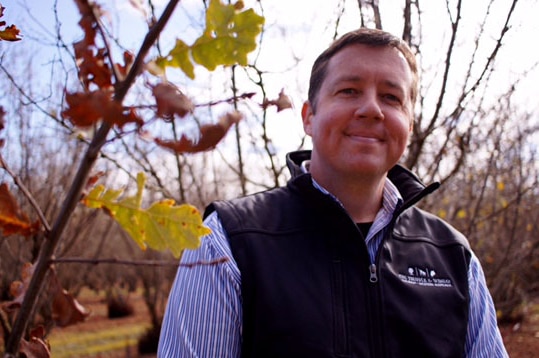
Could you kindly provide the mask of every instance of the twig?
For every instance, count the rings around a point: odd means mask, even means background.
[[[186,263],[180,263],[177,261],[144,260],[129,260],[113,258],[99,259],[70,258],[61,258],[53,259],[49,262],[52,264],[61,263],[77,263],[97,265],[98,264],[115,264],[137,266],[176,266],[190,268],[201,266],[211,266],[221,264],[229,261],[229,257],[223,257],[208,261],[203,260]]]

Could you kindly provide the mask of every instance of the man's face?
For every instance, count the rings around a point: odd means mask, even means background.
[[[411,100],[412,75],[406,61],[397,49],[385,47],[370,47],[366,45],[358,44],[346,47],[332,57],[329,62],[325,79],[320,88],[314,107],[309,103],[305,104],[302,113],[305,132],[312,137],[313,149],[311,164],[311,171],[330,177],[345,175],[353,177],[358,175],[382,178],[392,166],[398,162],[406,147],[412,126],[413,107]]]

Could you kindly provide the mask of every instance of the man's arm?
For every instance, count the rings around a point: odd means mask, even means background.
[[[212,229],[212,233],[202,238],[201,246],[196,250],[186,250],[181,258],[181,263],[191,263],[203,261],[211,261],[225,257],[230,259],[226,262],[213,265],[196,265],[191,268],[179,267],[174,283],[172,287],[162,325],[158,351],[158,356],[162,358],[168,357],[231,358],[240,356],[242,317],[240,291],[240,273],[233,259],[224,230],[215,211],[205,220],[205,224]]]
[[[470,299],[470,307],[468,329],[466,340],[466,356],[469,358],[493,358],[508,357],[497,323],[496,312],[492,298],[486,284],[484,273],[479,261],[475,255],[472,255],[472,260],[470,264],[469,275]]]

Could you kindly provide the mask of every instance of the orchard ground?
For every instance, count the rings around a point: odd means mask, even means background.
[[[79,299],[80,303],[92,312],[85,322],[63,328],[55,328],[48,338],[51,346],[52,357],[57,358],[98,358],[118,358],[122,357],[129,358],[155,358],[155,354],[139,355],[137,347],[138,340],[150,326],[148,312],[141,295],[134,293],[130,294],[129,301],[134,308],[134,314],[124,318],[109,319],[105,302],[102,295],[86,291]],[[539,296],[527,305],[525,318],[521,322],[502,325],[501,330],[510,358],[519,358],[536,357],[539,350]]]

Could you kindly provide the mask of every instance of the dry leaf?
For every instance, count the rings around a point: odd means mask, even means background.
[[[0,228],[2,231],[3,236],[8,236],[18,234],[18,235],[29,236],[37,232],[40,225],[39,220],[32,224],[29,220],[28,216],[20,209],[16,200],[10,192],[7,183],[0,184]]]
[[[292,102],[290,98],[284,93],[284,89],[281,89],[280,93],[278,98],[274,100],[269,100],[265,99],[261,106],[265,109],[267,109],[267,107],[271,105],[275,105],[277,108],[277,112],[279,112],[285,109],[293,108],[292,107]]]
[[[91,127],[102,120],[121,128],[128,123],[135,123],[139,126],[143,125],[143,120],[138,116],[132,107],[124,107],[119,103],[113,100],[110,90],[98,90],[97,91],[81,93],[66,93],[66,101],[69,107],[61,113],[63,118],[67,118],[76,126],[83,128]]]
[[[155,140],[156,144],[169,149],[177,153],[193,153],[200,152],[212,149],[221,141],[231,126],[243,118],[241,113],[236,111],[236,112],[227,113],[219,119],[218,123],[203,125],[200,129],[200,137],[198,141],[194,141],[184,136],[177,141],[162,140],[158,138]]]
[[[34,271],[34,265],[28,262],[23,265],[21,272],[21,281],[15,281],[11,283],[10,288],[10,294],[15,298],[11,301],[9,301],[4,304],[5,309],[9,311],[19,308],[23,300]]]
[[[52,269],[49,289],[50,289],[53,297],[52,302],[52,317],[56,325],[63,327],[78,323],[84,321],[90,312],[77,301],[74,297],[61,287],[60,283],[54,270]]]
[[[157,116],[167,119],[172,119],[176,113],[179,117],[183,117],[192,112],[194,108],[192,101],[186,96],[175,86],[169,83],[160,83],[153,87],[153,94],[156,100],[157,110]]]
[[[30,340],[22,339],[20,343],[19,353],[27,358],[47,358],[51,357],[50,345],[45,341],[45,330],[42,325],[30,331]]]

